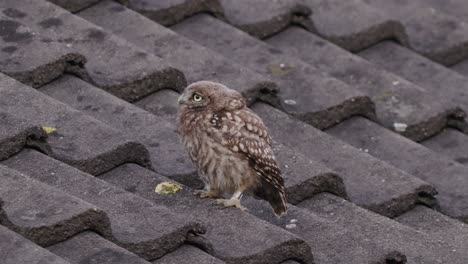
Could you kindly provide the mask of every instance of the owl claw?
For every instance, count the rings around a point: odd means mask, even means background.
[[[193,194],[197,196],[198,196],[203,199],[204,198],[217,198],[219,197],[218,193],[212,191],[200,190],[195,190]]]
[[[240,204],[240,200],[234,197],[230,199],[216,199],[216,203],[224,206],[225,207],[234,207],[238,208],[243,211],[244,211],[248,210]]]

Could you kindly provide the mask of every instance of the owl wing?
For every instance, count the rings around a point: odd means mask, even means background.
[[[262,198],[268,200],[278,214],[284,213],[286,209],[286,195],[283,178],[281,176],[281,171],[278,165],[272,149],[272,140],[264,123],[255,113],[248,109],[229,112],[219,112],[214,114],[211,123],[216,130],[222,133],[215,133],[220,136],[214,139],[219,143],[244,156],[249,162],[251,166],[261,178],[262,185],[254,192]],[[276,198],[275,204],[270,200]],[[276,204],[279,207],[275,209]]]

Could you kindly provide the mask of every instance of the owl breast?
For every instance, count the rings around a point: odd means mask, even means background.
[[[237,153],[215,141],[212,136],[205,131],[199,128],[195,128],[189,133],[183,136],[183,142],[189,153],[190,157],[197,168],[201,179],[213,189],[220,191],[222,193],[232,193],[242,187],[254,186],[259,178],[254,175],[255,171],[250,166],[248,161]],[[244,189],[251,189],[249,188],[241,188]]]

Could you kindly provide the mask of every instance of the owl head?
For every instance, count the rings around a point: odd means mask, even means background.
[[[199,81],[189,85],[180,96],[177,101],[182,109],[193,110],[203,110],[208,109],[214,111],[226,110],[230,111],[243,108],[246,104],[245,98],[238,92],[229,88],[222,84],[210,81]]]

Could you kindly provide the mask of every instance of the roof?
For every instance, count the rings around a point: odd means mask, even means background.
[[[0,7],[0,253],[3,263],[342,263],[467,263],[468,257],[468,127],[465,119],[468,105],[468,4],[465,0],[417,0],[404,2],[397,0],[123,0],[119,1],[103,0],[2,0]],[[274,138],[274,149],[282,169],[290,204],[288,214],[277,219],[266,202],[247,197],[242,202],[250,210],[222,209],[209,200],[196,198],[192,193],[201,183],[175,132],[176,99],[187,84],[200,80],[218,81],[242,93],[253,110],[263,118]],[[183,188],[169,194],[155,192],[155,187],[162,182],[172,182]]]

